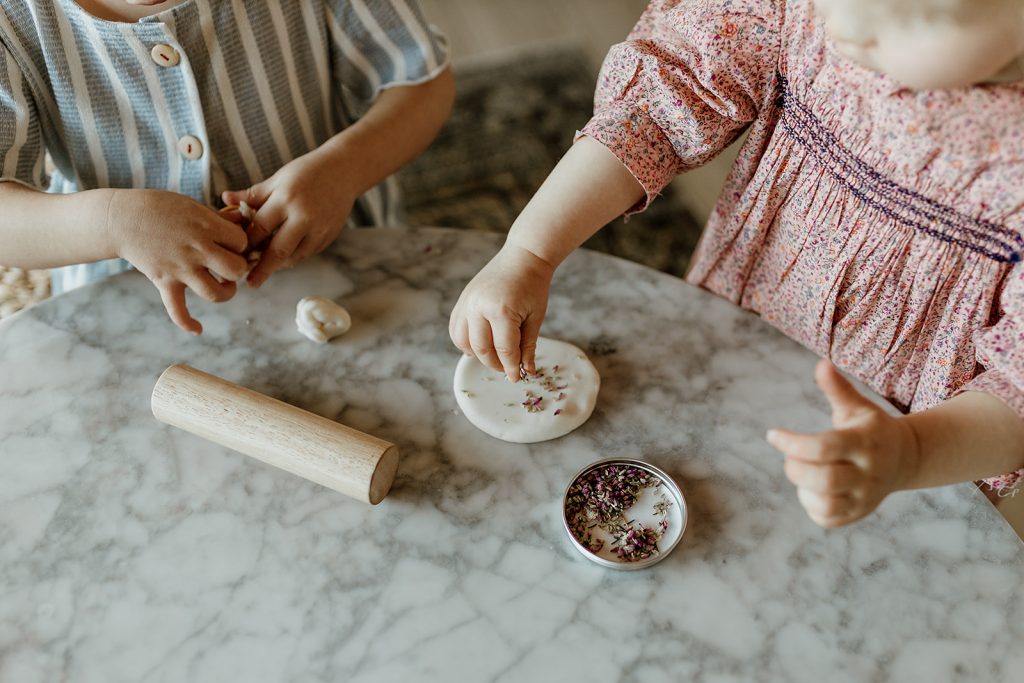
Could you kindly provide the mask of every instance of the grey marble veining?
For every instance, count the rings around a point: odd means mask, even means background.
[[[970,485],[892,496],[871,519],[846,530],[823,531],[806,519],[763,432],[772,426],[825,429],[829,414],[812,381],[813,356],[748,314],[665,275],[591,252],[575,253],[557,275],[544,333],[585,348],[603,376],[597,411],[583,428],[560,440],[529,446],[500,443],[471,427],[457,411],[450,385],[458,354],[447,339],[446,320],[461,288],[498,248],[500,237],[460,231],[347,231],[332,253],[274,277],[262,291],[245,290],[225,305],[192,302],[207,331],[200,339],[178,332],[167,319],[155,289],[139,274],[126,274],[35,307],[0,324],[0,681],[25,681],[627,681],[1012,681],[1024,670],[1024,550],[1010,528]],[[396,485],[381,506],[369,507],[153,420],[148,397],[161,370],[181,361],[395,442],[403,453]],[[640,457],[668,470],[685,490],[691,515],[686,535],[671,556],[648,571],[619,573],[587,562],[571,547],[560,522],[560,495],[572,474],[593,460],[613,455]],[[295,302],[313,293],[340,301],[353,315],[353,330],[327,346],[313,344],[295,332]]]

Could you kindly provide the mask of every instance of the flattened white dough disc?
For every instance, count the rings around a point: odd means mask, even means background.
[[[475,357],[463,356],[457,366],[454,379],[455,397],[463,413],[473,425],[495,438],[514,443],[534,443],[562,437],[582,425],[592,415],[600,385],[600,375],[582,350],[568,343],[541,337],[538,342],[535,364],[538,374],[514,384],[508,381],[503,374],[489,369]]]

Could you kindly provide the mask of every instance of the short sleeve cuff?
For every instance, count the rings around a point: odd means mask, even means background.
[[[48,191],[49,178],[44,177],[37,181],[36,180],[10,176],[4,176],[0,175],[0,183],[4,183],[8,182],[17,184],[33,190],[44,192]]]
[[[645,198],[626,212],[626,216],[644,211],[678,173],[680,162],[669,139],[646,112],[633,103],[618,101],[603,105],[582,130],[577,132],[576,140],[584,136],[591,137],[606,147],[621,161],[644,188]]]
[[[412,55],[405,53],[405,63],[407,71],[404,77],[385,81],[380,86],[374,97],[378,96],[381,91],[396,87],[418,85],[434,80],[450,66],[450,54],[447,40],[443,34],[430,26],[428,30],[428,44]]]
[[[988,370],[970,381],[957,392],[975,391],[991,394],[1003,401],[1024,420],[1024,392],[1017,388],[1009,378],[998,370]],[[999,495],[1008,495],[1024,486],[1024,469],[996,477],[984,479],[983,482]]]

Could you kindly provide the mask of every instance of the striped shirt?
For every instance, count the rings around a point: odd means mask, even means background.
[[[176,191],[215,208],[223,191],[244,189],[272,175],[286,163],[320,146],[363,114],[383,88],[428,81],[443,71],[448,59],[443,39],[426,21],[415,0],[190,0],[137,22],[112,22],[93,17],[72,0],[0,0],[0,181],[13,181],[41,190],[63,193],[100,188],[149,188]],[[364,224],[383,224],[396,221],[394,187],[386,183],[362,196],[351,220]],[[55,270],[54,293],[130,267],[116,260]],[[44,160],[47,151],[57,169],[48,176]]]

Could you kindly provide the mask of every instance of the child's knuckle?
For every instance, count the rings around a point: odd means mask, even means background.
[[[510,320],[516,320],[518,317],[518,311],[506,302],[504,302],[497,306],[496,307],[495,314],[503,319]]]
[[[820,460],[825,458],[830,454],[832,450],[828,436],[825,436],[810,442],[807,448],[810,456],[814,459]]]
[[[844,482],[843,472],[837,467],[826,467],[823,476],[823,484],[826,490],[831,491],[836,491],[840,489]]]
[[[472,314],[480,318],[487,320],[494,319],[496,310],[490,298],[485,296],[477,295],[472,298],[469,303],[469,307]]]
[[[512,357],[518,352],[518,348],[510,344],[504,343],[497,343],[495,346],[496,353],[500,356]]]
[[[845,500],[836,496],[830,496],[825,499],[822,511],[825,517],[832,518],[837,517],[845,512],[848,506]]]
[[[213,290],[214,298],[215,303],[222,303],[231,300],[235,293],[235,287],[234,283],[226,283],[223,287]]]
[[[248,269],[248,262],[243,259],[239,261],[234,261],[230,268],[228,270],[228,274],[230,274],[235,281],[239,280],[244,277]]]

